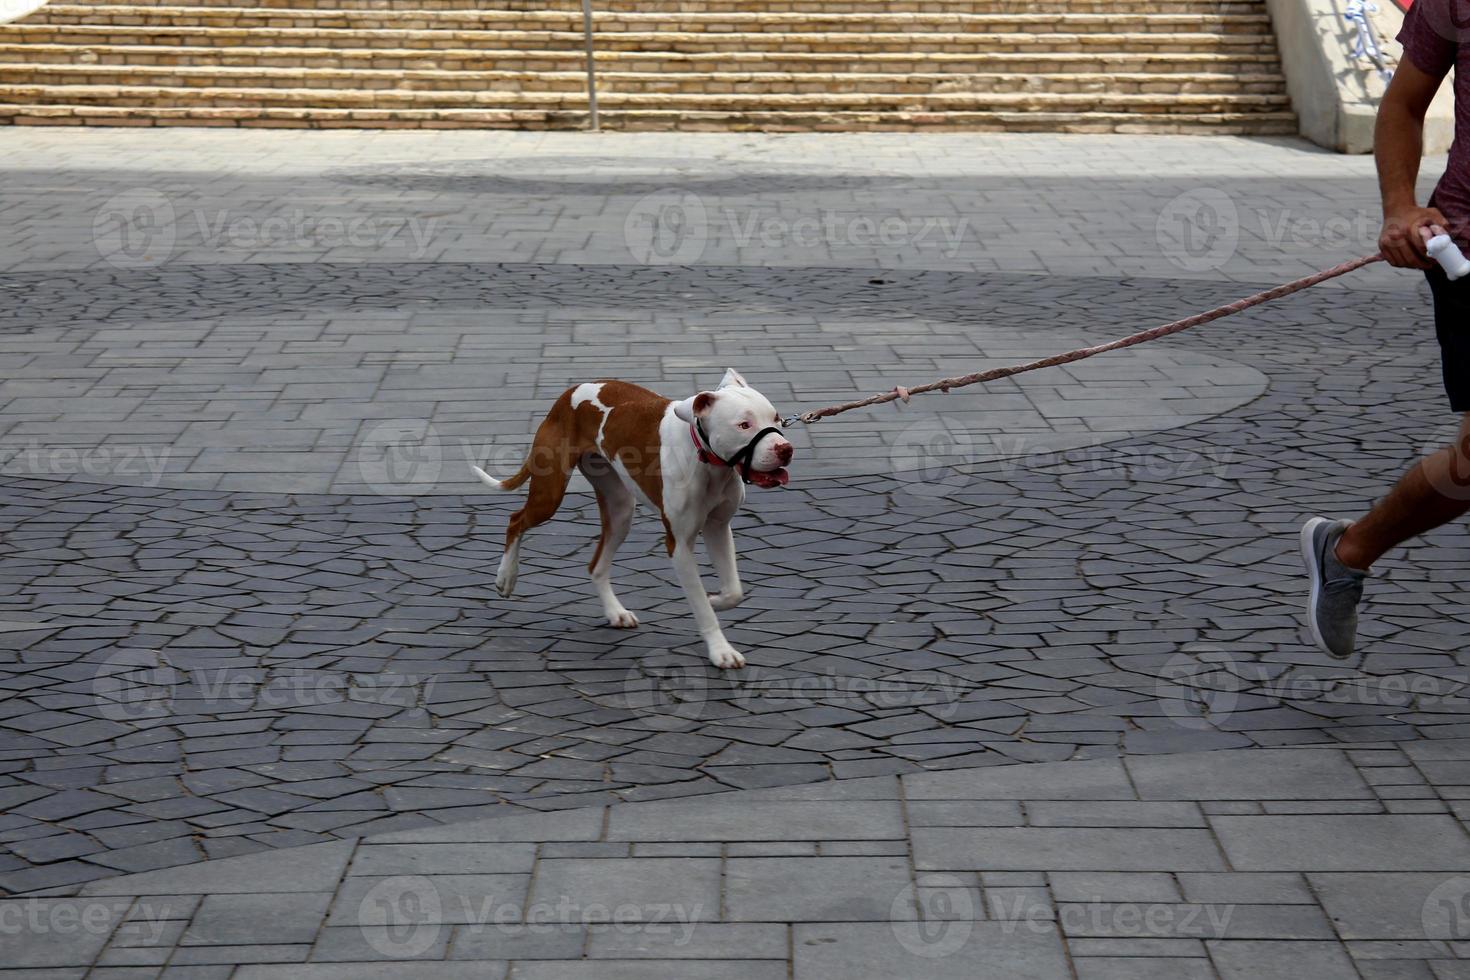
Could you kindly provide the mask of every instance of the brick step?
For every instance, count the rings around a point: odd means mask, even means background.
[[[922,94],[940,92],[1014,93],[1229,94],[1277,94],[1285,85],[1280,73],[1257,74],[1116,72],[1019,75],[1015,73],[915,73],[745,72],[725,73],[609,72],[599,74],[599,90],[610,93],[708,93],[712,94],[855,93]],[[583,71],[470,71],[188,67],[151,69],[132,66],[0,64],[0,85],[61,85],[238,88],[287,88],[437,91],[585,92],[586,80]]]
[[[1160,33],[998,34],[902,33],[817,34],[629,32],[602,34],[597,38],[598,52],[633,51],[696,53],[715,51],[756,52],[833,52],[854,56],[871,52],[930,53],[1062,52],[1187,53],[1276,54],[1275,38],[1269,34],[1164,34]],[[580,33],[548,31],[411,31],[269,28],[254,29],[194,27],[114,27],[38,24],[21,21],[0,26],[0,43],[97,45],[156,44],[167,46],[225,46],[320,47],[370,49],[492,49],[580,51],[585,43]]]
[[[581,12],[553,10],[516,11],[500,10],[382,10],[231,8],[183,6],[80,5],[51,3],[24,20],[28,24],[177,28],[182,27],[336,29],[400,31],[453,30],[581,31]],[[913,32],[1086,34],[1115,32],[1120,24],[1117,15],[1096,13],[1074,14],[860,13],[854,14],[768,13],[598,13],[593,20],[598,33],[797,33],[888,34]],[[1191,14],[1135,14],[1125,21],[1131,33],[1193,33],[1260,34],[1270,31],[1269,18],[1263,12],[1237,15]]]
[[[1290,106],[1285,94],[1225,94],[1005,93],[974,92],[874,93],[837,92],[761,94],[721,93],[607,93],[598,98],[608,109],[742,112],[759,111],[949,111],[1130,112],[1142,115],[1278,112]],[[7,85],[3,97],[13,104],[56,104],[161,107],[205,106],[227,108],[284,107],[384,109],[399,108],[451,108],[572,110],[584,104],[581,92],[355,90],[349,89],[231,88],[95,85]]]
[[[1251,55],[1171,53],[1057,53],[1037,55],[1022,53],[966,54],[930,53],[919,57],[906,53],[879,53],[856,56],[844,53],[788,53],[736,52],[696,54],[634,51],[597,53],[598,72],[678,73],[811,72],[833,73],[1040,74],[1124,72],[1250,74],[1275,71],[1280,65],[1276,53]],[[179,67],[335,68],[357,70],[399,70],[581,72],[584,67],[581,51],[445,50],[222,47],[168,47],[161,45],[95,45],[82,50],[70,44],[0,44],[0,62],[29,65]]]
[[[712,112],[674,110],[613,110],[602,114],[604,128],[619,130],[766,131],[897,131],[940,130],[980,132],[1147,133],[1226,135],[1284,135],[1296,133],[1295,116],[1289,112],[1251,113],[1185,113],[1147,118],[1130,112],[940,111],[780,111]],[[585,112],[551,112],[539,110],[448,109],[239,108],[141,108],[68,104],[31,105],[0,104],[0,124],[34,125],[229,126],[273,128],[438,128],[569,129],[585,124]]]
[[[1199,13],[1222,14],[1250,14],[1264,11],[1264,0],[594,0],[595,13],[713,13],[736,12],[773,13],[1012,13],[1060,14],[1069,13],[1093,13],[1114,15]],[[414,11],[484,10],[484,5],[476,0],[191,0],[190,7]],[[496,9],[511,11],[569,11],[581,15],[579,0],[497,0]],[[132,0],[130,7],[176,7],[174,0]],[[74,6],[124,6],[104,0],[71,0]]]

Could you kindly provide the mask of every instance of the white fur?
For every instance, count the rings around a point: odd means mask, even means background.
[[[499,491],[506,491],[508,488],[504,485],[505,481],[500,480],[491,476],[479,467],[471,464],[471,469],[480,481],[492,489]]]

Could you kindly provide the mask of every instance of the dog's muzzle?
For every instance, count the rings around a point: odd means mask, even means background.
[[[754,484],[766,488],[785,486],[789,479],[789,474],[784,467],[769,471],[755,470],[752,465],[753,455],[760,441],[770,434],[781,435],[781,430],[776,427],[768,427],[755,434],[742,449],[727,459],[715,453],[701,423],[697,420],[690,429],[702,462],[723,465],[734,470],[746,485]],[[783,462],[790,462],[789,453]]]

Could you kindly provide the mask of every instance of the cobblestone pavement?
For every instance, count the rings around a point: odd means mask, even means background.
[[[445,904],[492,883],[512,903],[554,871],[620,894],[626,876],[722,910],[679,966],[533,963],[586,956],[663,956],[642,938],[563,929],[522,949],[457,923],[415,955],[472,959],[476,976],[639,976],[725,976],[737,954],[742,976],[868,969],[875,975],[972,976],[980,942],[999,976],[1270,976],[1369,976],[1453,976],[1462,933],[1408,933],[1429,890],[1458,870],[1467,621],[1459,531],[1440,531],[1386,561],[1369,591],[1362,656],[1327,662],[1305,643],[1294,531],[1308,514],[1354,514],[1452,425],[1442,406],[1424,286],[1380,269],[1124,355],[802,429],[791,489],[753,493],[736,529],[750,598],[723,618],[752,665],[736,675],[708,669],[646,514],[619,557],[619,590],[646,625],[632,633],[604,627],[584,571],[596,510],[582,494],[530,540],[515,601],[493,593],[508,498],[469,491],[467,461],[508,469],[547,403],[570,381],[611,374],[684,394],[736,365],[785,410],[1042,353],[1168,320],[1372,247],[1247,233],[1262,212],[1324,227],[1371,197],[1370,164],[1285,143],[1151,139],[691,140],[685,159],[638,137],[566,139],[515,134],[250,136],[255,159],[218,134],[32,133],[7,131],[0,288],[0,890],[219,895],[171,904],[157,952],[128,952],[115,914],[64,955],[32,928],[6,965],[199,966],[323,960],[392,960],[342,911],[318,928],[354,845],[360,875],[430,874]],[[1100,902],[1240,903],[1245,932],[1110,938],[985,914],[962,954],[905,966],[886,917],[913,872],[958,876],[939,899],[1064,910],[1098,871]],[[843,233],[802,249],[736,243],[722,202],[788,216],[799,206],[865,217],[972,214],[1005,231],[954,251],[856,246]],[[429,207],[452,223],[429,252],[396,256],[392,242],[324,247],[317,208],[380,219]],[[763,799],[858,795],[852,833],[784,831],[762,851]],[[693,182],[706,217],[698,255],[647,242],[629,215]],[[1170,244],[1175,200],[1223,214],[1216,191],[1236,209],[1226,250]],[[678,834],[610,837],[601,819],[665,797]],[[354,839],[507,843],[396,859]],[[899,812],[895,778],[978,804]],[[299,204],[319,223],[285,248],[258,224]],[[799,889],[760,870],[784,853],[820,861]],[[1104,786],[1067,818],[1053,781]],[[1190,772],[1200,784],[1153,792],[1143,772]],[[1353,902],[1398,924],[1344,927]],[[159,226],[157,200],[126,194],[164,187],[174,223]],[[854,911],[810,916],[824,891]],[[972,797],[943,788],[1046,785]],[[820,820],[840,827],[849,808],[822,805]],[[991,866],[1014,847],[1030,864]],[[898,905],[925,907],[926,885]]]

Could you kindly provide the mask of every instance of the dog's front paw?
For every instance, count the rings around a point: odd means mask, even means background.
[[[495,587],[499,595],[504,598],[508,598],[512,596],[516,587],[517,577],[515,572],[507,572],[502,570],[497,576]]]
[[[711,647],[710,652],[710,661],[716,667],[722,669],[737,669],[745,666],[745,658],[731,646],[725,644],[719,647]]]
[[[717,611],[725,611],[736,607],[742,602],[744,597],[743,593],[726,594],[725,592],[709,594],[709,600],[712,608]]]
[[[640,624],[635,614],[625,609],[614,611],[608,611],[608,618],[609,624],[614,627],[624,629],[630,629],[635,628]]]

